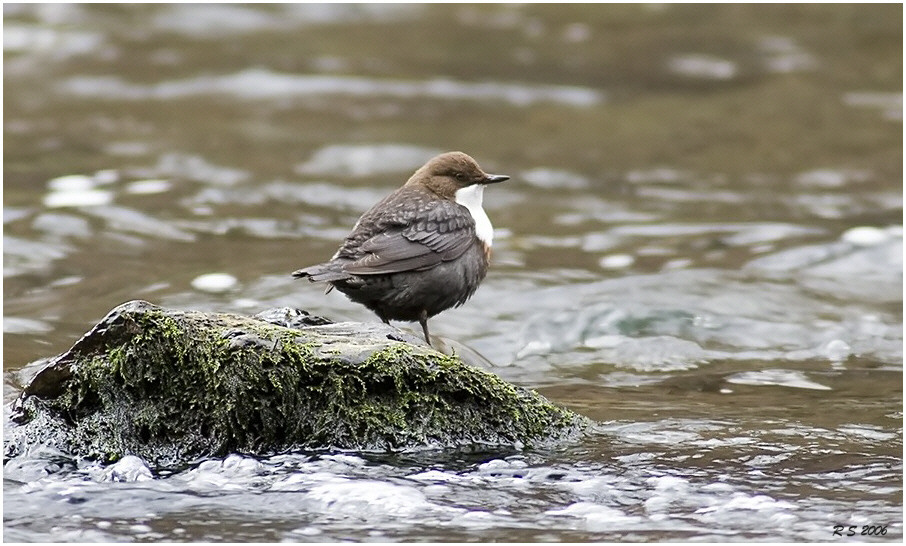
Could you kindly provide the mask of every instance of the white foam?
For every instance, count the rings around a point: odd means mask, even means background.
[[[676,56],[669,61],[669,69],[676,74],[688,77],[709,80],[730,80],[737,76],[739,70],[735,62],[708,55],[700,54],[686,54]]]
[[[767,386],[772,385],[796,388],[819,390],[831,390],[831,388],[813,381],[807,378],[804,373],[796,370],[772,369],[743,372],[729,376],[726,380],[730,383],[739,384],[761,386]]]
[[[52,190],[61,192],[66,191],[87,191],[93,189],[96,185],[95,180],[88,176],[79,174],[74,174],[70,175],[65,175],[49,180],[47,184],[48,188]]]
[[[153,476],[150,470],[142,459],[133,455],[126,455],[114,464],[106,468],[103,477],[103,481],[108,482],[135,482],[151,480]]]
[[[343,514],[366,518],[380,515],[411,516],[422,514],[435,505],[428,501],[422,492],[413,487],[398,485],[376,480],[353,480],[342,478],[335,478],[311,488],[304,497],[307,505],[317,511],[325,511],[334,514]]]
[[[224,273],[208,273],[195,278],[191,283],[192,287],[199,291],[211,293],[220,293],[225,292],[233,288],[238,284],[238,280],[232,275]]]
[[[138,195],[144,195],[162,193],[169,191],[171,187],[171,185],[169,181],[161,179],[147,179],[145,180],[140,180],[129,183],[126,188],[127,193]]]
[[[622,269],[630,266],[635,262],[635,258],[628,254],[614,254],[605,256],[600,259],[599,264],[602,268],[609,269]]]
[[[869,226],[859,226],[850,229],[843,233],[841,237],[842,240],[857,246],[873,246],[886,241],[891,237],[885,230]]]
[[[77,190],[55,191],[51,192],[44,196],[43,202],[45,206],[50,208],[65,207],[84,207],[106,205],[113,201],[113,193],[105,190],[90,189],[88,190]]]

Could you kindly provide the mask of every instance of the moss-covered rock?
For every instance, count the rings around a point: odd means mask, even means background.
[[[511,385],[494,375],[440,353],[384,324],[332,324],[294,310],[276,310],[261,318],[163,309],[142,301],[132,301],[113,310],[67,352],[55,358],[35,376],[13,407],[14,426],[7,428],[7,456],[13,456],[35,443],[47,443],[74,455],[111,461],[131,453],[159,466],[178,466],[198,458],[236,452],[264,455],[300,449],[398,450],[425,447],[449,447],[477,444],[490,445],[539,444],[571,436],[585,427],[586,419],[554,405],[536,393]]]

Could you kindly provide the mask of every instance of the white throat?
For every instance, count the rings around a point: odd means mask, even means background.
[[[482,206],[483,192],[484,188],[484,184],[474,184],[457,190],[455,194],[455,201],[468,209],[476,225],[476,236],[489,247],[492,245],[493,235],[493,227],[487,215]]]

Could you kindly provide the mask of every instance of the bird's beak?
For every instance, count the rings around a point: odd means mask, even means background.
[[[507,180],[511,177],[505,175],[501,175],[487,174],[482,184],[489,184],[502,182]]]

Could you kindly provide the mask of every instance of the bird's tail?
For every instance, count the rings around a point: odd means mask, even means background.
[[[292,276],[296,278],[307,278],[311,282],[330,282],[352,278],[350,274],[342,269],[342,265],[335,262],[327,262],[321,264],[310,266],[293,272]]]

